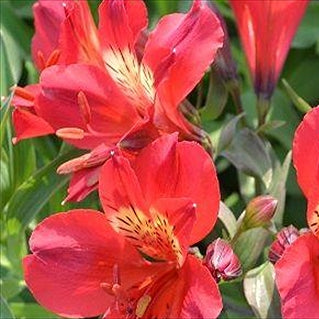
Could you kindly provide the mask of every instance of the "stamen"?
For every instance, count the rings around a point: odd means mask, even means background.
[[[24,88],[18,86],[13,89],[14,90],[14,94],[17,96],[32,102],[34,101],[34,95],[28,91]]]
[[[85,123],[85,124],[89,124],[91,120],[91,111],[89,103],[85,94],[83,91],[80,91],[77,95],[77,101],[80,108],[81,115]]]
[[[57,169],[57,173],[60,174],[68,174],[79,170],[85,167],[85,162],[90,156],[90,154],[85,154],[81,156],[68,161],[60,165]]]
[[[152,299],[151,296],[147,295],[144,295],[138,300],[135,312],[136,316],[139,318],[143,317],[146,311],[148,306],[150,303]]]
[[[114,264],[113,269],[113,284],[121,285],[120,284],[120,279],[119,268],[118,264]]]
[[[47,67],[57,64],[58,61],[61,54],[61,51],[56,49],[56,50],[53,51],[50,55],[46,63],[46,67]]]
[[[42,71],[44,68],[45,70],[46,64],[43,52],[42,51],[38,51],[37,54],[39,65],[40,70]]]
[[[78,128],[70,127],[66,127],[68,128],[63,128],[59,129],[56,131],[56,135],[61,138],[68,139],[83,139],[84,137],[84,132],[82,129]]]

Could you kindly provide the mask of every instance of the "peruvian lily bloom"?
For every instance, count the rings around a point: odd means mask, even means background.
[[[300,23],[308,4],[309,0],[287,0],[283,1],[271,0],[256,1],[248,0],[229,0],[237,21],[239,32],[248,62],[254,85],[255,91],[258,97],[267,100],[271,97],[279,77],[293,38]]]
[[[41,73],[38,94],[24,94],[33,104],[28,108],[14,101],[17,110],[13,117],[17,134],[16,141],[26,138],[54,133],[68,143],[90,152],[61,166],[57,172],[62,174],[73,173],[67,200],[80,200],[97,187],[100,167],[108,159],[111,148],[118,147],[129,152],[136,152],[155,139],[165,133],[179,132],[180,139],[193,140],[205,143],[206,135],[202,130],[188,121],[181,111],[180,105],[200,80],[223,43],[223,33],[219,20],[202,0],[196,0],[187,14],[174,14],[163,17],[149,36],[142,54],[140,49],[141,35],[147,24],[147,13],[145,5],[141,0],[132,1],[122,0],[104,0],[99,7],[99,27],[94,26],[86,1],[39,1],[35,7],[37,31],[33,41],[33,53],[38,65],[42,63],[44,68]],[[50,10],[54,11],[53,27],[56,32],[51,35],[49,31],[52,25],[46,21]],[[48,39],[54,38],[49,45],[41,39],[49,34]],[[60,22],[63,8],[67,15]],[[58,64],[52,66],[52,60]],[[49,58],[53,55],[60,58]]]
[[[216,220],[220,196],[215,170],[209,155],[198,145],[192,142],[177,142],[176,134],[163,137],[146,147],[138,156],[133,167],[125,156],[112,153],[111,159],[104,164],[100,176],[100,195],[105,214],[94,211],[79,210],[53,215],[43,221],[34,231],[29,242],[32,254],[24,258],[25,280],[36,299],[45,307],[54,312],[67,317],[90,317],[104,314],[104,318],[216,318],[222,309],[221,297],[216,283],[209,271],[196,256],[188,254],[189,246],[202,239],[210,230]]]
[[[319,105],[307,113],[296,131],[293,144],[293,159],[297,174],[297,179],[300,186],[308,201],[307,218],[309,226],[312,231],[302,235],[297,238],[287,247],[279,260],[275,265],[276,275],[276,281],[282,302],[282,313],[284,318],[319,318],[319,141],[318,137],[319,133]]]

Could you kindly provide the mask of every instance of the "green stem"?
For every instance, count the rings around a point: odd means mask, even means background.
[[[260,127],[264,124],[265,124],[266,117],[268,113],[270,106],[270,99],[268,99],[260,95],[259,95],[257,99],[257,103],[256,108],[257,106],[258,122],[258,127]]]
[[[243,109],[240,96],[240,89],[239,84],[237,80],[231,80],[226,83],[226,87],[229,92],[231,95],[236,109],[236,113],[239,114],[243,113]]]

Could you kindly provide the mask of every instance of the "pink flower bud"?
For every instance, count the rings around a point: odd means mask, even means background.
[[[274,264],[280,259],[284,252],[287,247],[289,246],[298,238],[300,234],[299,232],[294,226],[290,225],[290,226],[284,228],[277,234],[276,239],[272,244],[270,247],[268,258]]]
[[[270,221],[274,214],[276,210],[278,202],[279,201],[271,196],[267,195],[263,195],[255,198],[251,200],[248,204],[246,208],[246,212],[243,221],[243,226],[247,229],[257,227],[261,227],[267,225]]]
[[[204,257],[203,264],[210,270],[217,283],[222,279],[226,281],[239,277],[242,273],[241,264],[237,256],[236,256],[229,243],[219,238],[209,245],[207,249],[205,259]]]

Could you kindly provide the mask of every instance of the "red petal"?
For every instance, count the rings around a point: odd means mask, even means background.
[[[308,200],[308,206],[307,217],[309,226],[310,226],[315,234],[319,237],[319,187],[316,186],[319,185],[319,140],[317,137],[319,133],[319,105],[307,113],[295,133],[293,144],[293,160],[297,175],[298,183]]]
[[[113,155],[113,157],[104,164],[101,171],[99,181],[99,189],[100,199],[104,210],[108,215],[117,214],[120,209],[133,207],[142,210],[143,212],[147,212],[144,205],[144,199],[142,193],[141,188],[134,172],[130,165],[129,161],[125,158],[121,156]]]
[[[292,40],[308,4],[308,0],[301,1],[297,0],[285,1],[278,1],[266,0],[262,1],[238,0],[230,0],[230,2],[235,14],[241,38],[246,54],[257,92],[258,93],[271,94],[276,84],[290,46]]]
[[[297,177],[298,183],[307,198],[309,198],[315,189],[314,185],[319,185],[319,139],[316,137],[319,133],[319,105],[307,113],[295,133],[293,144],[293,160],[297,173]],[[317,188],[319,192],[318,186]]]
[[[190,240],[191,244],[201,240],[213,227],[216,222],[220,199],[219,186],[214,165],[211,159],[201,146],[193,142],[183,142],[177,143],[177,134],[171,134],[158,139],[143,150],[136,160],[134,168],[148,206],[156,199],[166,197],[177,197],[188,198],[197,205],[196,212],[197,218],[192,231]]]
[[[157,294],[154,301],[149,306],[143,317],[144,318],[216,318],[222,309],[222,300],[216,283],[210,274],[206,267],[202,266],[199,260],[192,256],[188,256],[184,265],[169,281],[162,281],[157,283]]]
[[[147,26],[147,11],[144,2],[140,0],[131,1],[117,0],[104,0],[99,7],[99,32],[102,45],[105,47],[111,46],[116,49],[122,49],[127,47],[133,49],[141,30]]]
[[[216,283],[209,272],[207,268],[203,266],[199,260],[193,256],[189,256],[187,264],[184,267],[184,277],[187,282],[187,289],[182,306],[180,317],[183,318],[217,318],[221,311],[223,306],[222,303],[222,299]]]
[[[87,1],[82,0],[80,1],[73,1],[66,4],[65,8],[67,15],[67,17],[61,26],[61,31],[59,41],[61,52],[61,57],[60,59],[64,64],[79,63],[99,64],[103,66],[103,64],[97,30]]]
[[[319,318],[319,240],[315,236],[309,233],[298,238],[291,246],[287,248],[280,260],[275,264],[277,286],[282,300],[282,313],[284,318]]]
[[[54,127],[55,130],[62,128],[80,128],[87,134],[82,140],[67,140],[72,144],[80,148],[91,149],[102,143],[109,145],[117,143],[126,133],[140,118],[135,109],[122,94],[111,78],[97,67],[77,64],[78,65],[60,66],[54,66],[44,70],[41,75],[42,94],[39,97],[37,113]],[[92,121],[88,123],[84,120],[83,111],[79,104],[78,93],[85,94]],[[86,125],[89,124],[90,128]]]
[[[33,108],[34,106],[34,102],[36,97],[40,92],[41,89],[39,84],[33,84],[22,87],[16,87],[14,90],[14,96],[11,104],[16,107],[20,107]]]
[[[120,142],[120,147],[125,150],[129,152],[139,151],[140,150],[160,136],[160,134],[157,128],[153,122],[153,118],[149,117],[150,116],[145,116],[144,118],[137,122],[135,124],[127,133]]]
[[[145,54],[143,62],[149,66],[153,71],[157,88],[162,87],[158,94],[165,96],[171,96],[172,104],[172,108],[177,108],[178,104],[185,98],[199,81],[208,67],[213,62],[217,49],[223,46],[223,32],[219,20],[211,10],[201,1],[195,0],[191,9],[187,14],[172,14],[161,19],[156,28],[150,35],[145,50]]]
[[[33,254],[28,256],[24,259],[24,269],[26,282],[36,299],[46,308],[63,316],[72,317],[92,317],[104,313],[112,301],[112,297],[101,288],[100,283],[112,283],[113,267],[117,263],[121,276],[121,284],[125,289],[146,276],[141,267],[146,265],[137,252],[111,229],[104,215],[96,211],[84,210],[75,210],[67,213],[52,215],[37,226],[30,239],[30,247]]]
[[[33,59],[37,65],[38,69],[42,70],[45,66],[45,64],[54,50],[58,48],[58,43],[60,32],[60,24],[64,21],[65,17],[65,13],[63,5],[64,2],[68,2],[68,0],[57,0],[51,1],[43,0],[39,0],[33,5],[33,9],[35,25],[35,34],[32,40],[32,53]],[[40,51],[42,54],[42,59],[38,54]]]
[[[13,141],[16,143],[21,140],[29,138],[42,136],[54,133],[54,129],[44,120],[36,115],[26,110],[19,108],[15,109],[12,115],[13,119],[13,123],[16,135]]]
[[[81,201],[92,192],[98,188],[98,182],[99,174],[101,169],[101,165],[97,167],[89,168],[85,168],[78,171],[73,174],[68,189],[68,196],[64,199],[63,203],[70,201],[74,201],[78,202]]]
[[[196,207],[192,201],[188,199],[184,198],[161,198],[154,203],[151,208],[151,212],[158,213],[164,216],[166,215],[169,223],[171,225],[174,227],[174,234],[177,238],[181,249],[182,255],[178,257],[178,262],[180,267],[182,265],[188,252],[190,235],[196,218]]]

